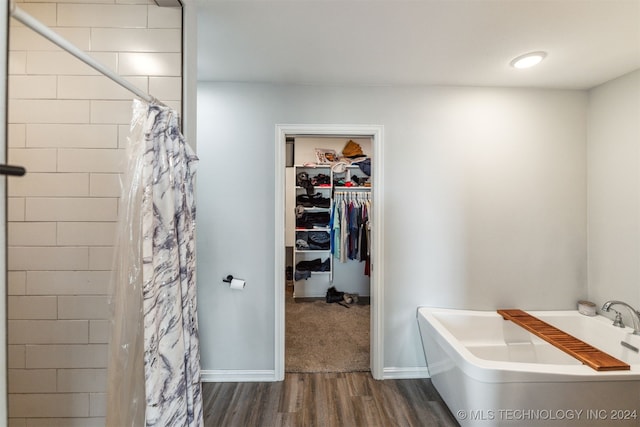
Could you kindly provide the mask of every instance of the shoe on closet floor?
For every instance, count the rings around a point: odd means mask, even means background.
[[[344,293],[343,298],[345,303],[350,304],[356,304],[358,301],[358,294],[356,294]]]

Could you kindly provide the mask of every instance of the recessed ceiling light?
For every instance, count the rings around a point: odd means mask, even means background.
[[[536,51],[538,52],[533,52],[522,55],[517,57],[510,62],[510,65],[515,68],[522,69],[531,67],[536,65],[540,63],[546,56],[546,52],[540,51]]]

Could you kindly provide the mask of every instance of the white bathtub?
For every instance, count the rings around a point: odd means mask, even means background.
[[[630,327],[623,329],[612,326],[612,321],[602,316],[588,317],[573,311],[528,311],[528,313],[629,364],[632,368],[627,371],[596,371],[492,311],[471,311],[420,307],[417,312],[419,327],[431,380],[453,414],[462,426],[555,426],[640,426],[640,354],[621,345],[621,340],[640,349],[640,336],[632,335]]]

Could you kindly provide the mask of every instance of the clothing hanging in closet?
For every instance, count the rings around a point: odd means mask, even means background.
[[[344,264],[349,260],[357,260],[365,263],[365,269],[364,274],[369,275],[370,271],[369,259],[370,249],[370,220],[369,215],[371,208],[370,192],[363,192],[354,191],[350,192],[336,192],[334,196],[334,203],[332,209],[330,222],[331,232],[331,250],[334,257]]]

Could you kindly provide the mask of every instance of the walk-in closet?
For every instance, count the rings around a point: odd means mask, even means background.
[[[289,372],[344,372],[369,370],[370,295],[372,203],[372,142],[370,137],[289,136],[286,141],[286,164],[285,235],[286,249],[285,370]]]

